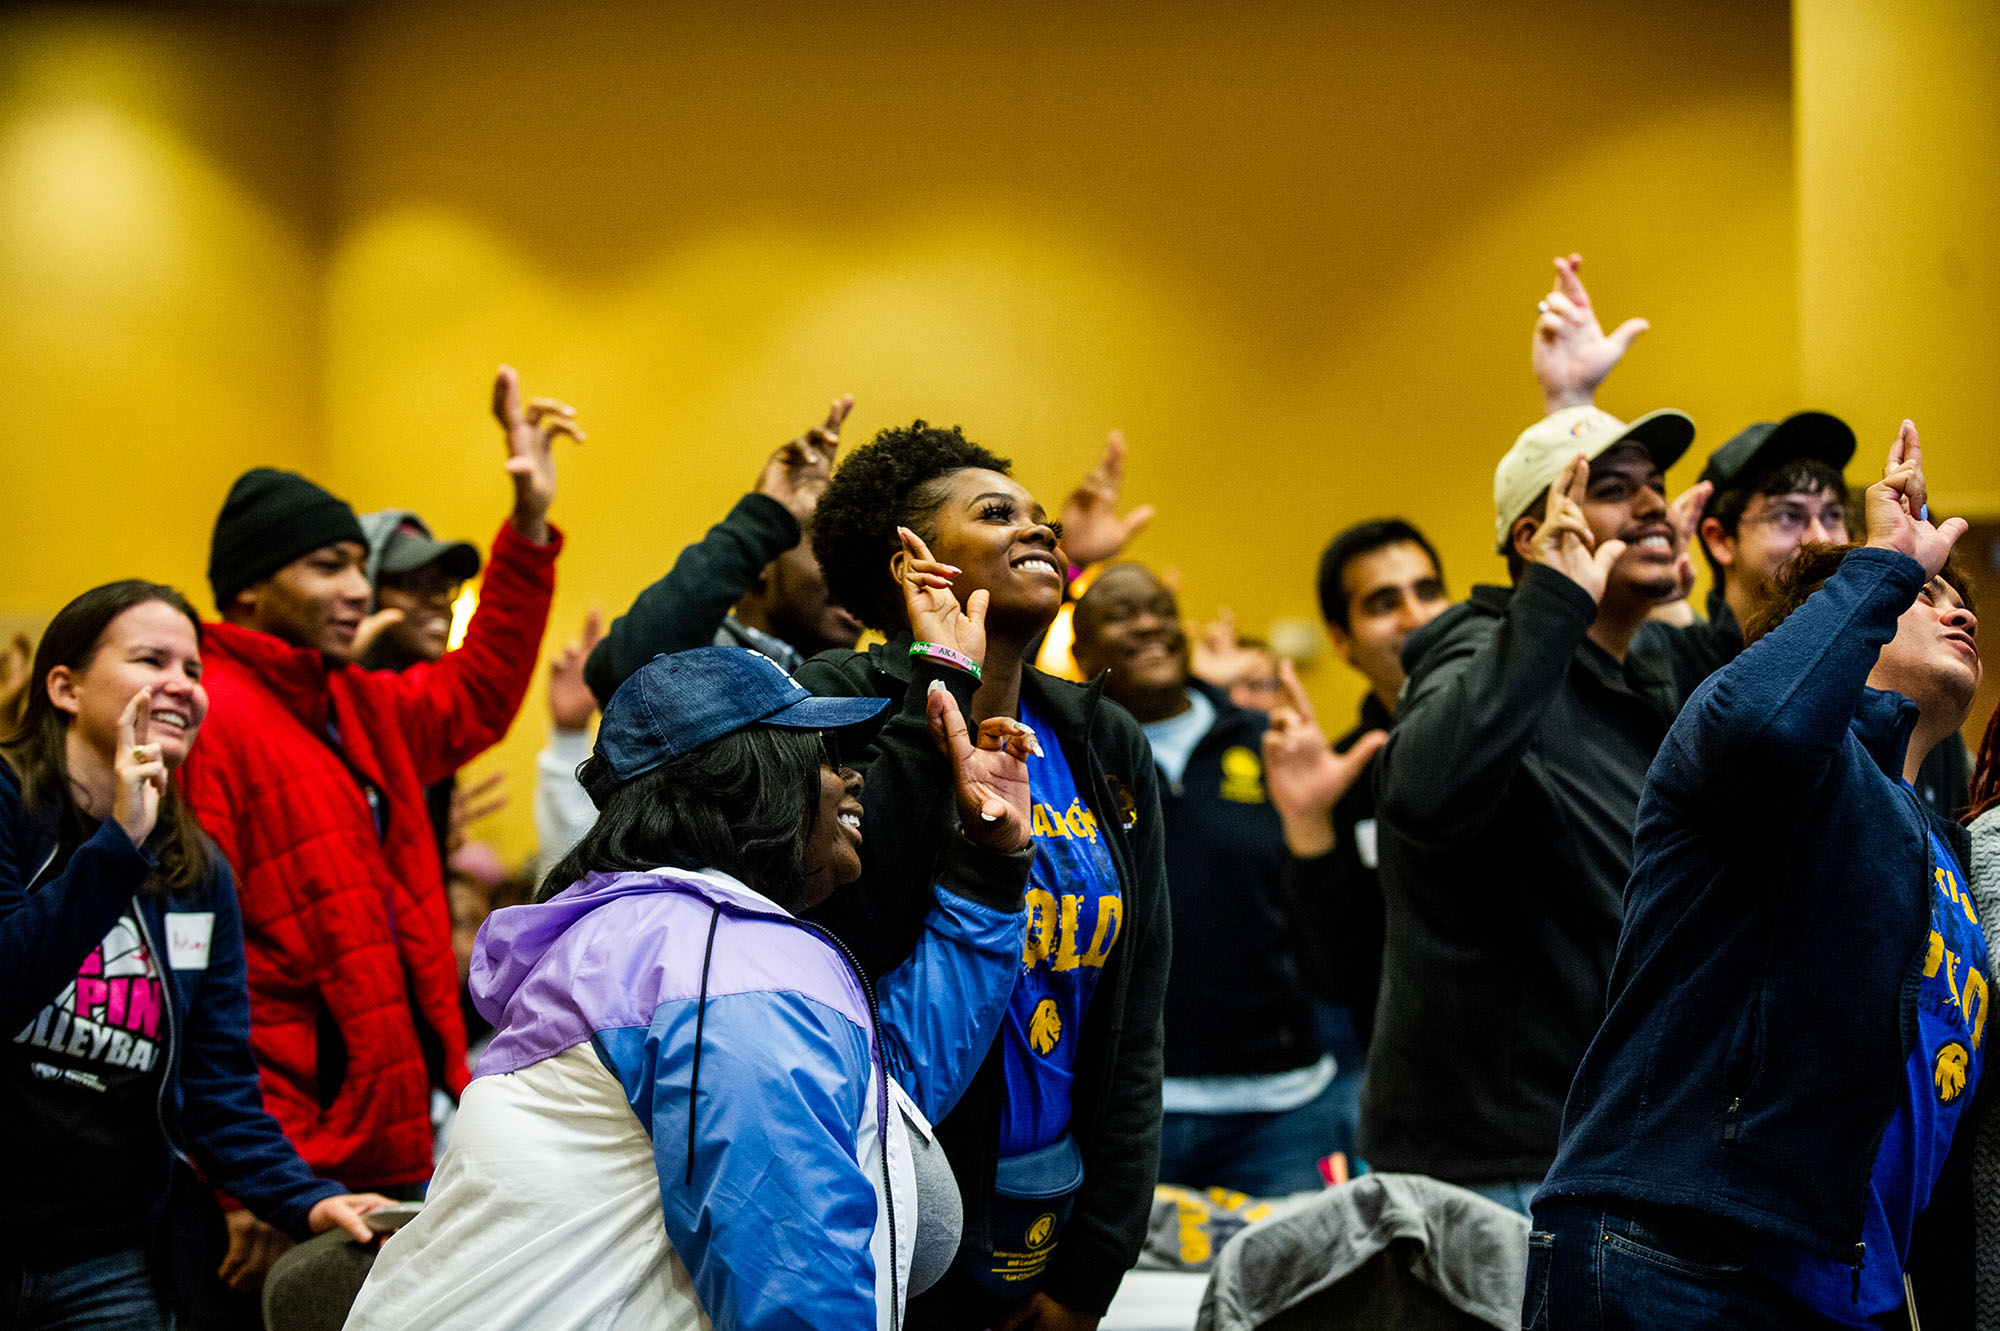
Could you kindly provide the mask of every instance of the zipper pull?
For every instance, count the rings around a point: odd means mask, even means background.
[[[1852,1302],[1858,1305],[1863,1266],[1865,1262],[1866,1252],[1865,1242],[1857,1242],[1853,1250],[1851,1265],[1852,1269]]]

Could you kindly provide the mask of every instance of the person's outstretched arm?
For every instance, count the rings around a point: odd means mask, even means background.
[[[766,463],[754,487],[700,541],[683,549],[668,573],[641,592],[629,610],[614,621],[607,636],[589,654],[584,676],[601,705],[629,675],[656,656],[709,645],[731,608],[753,587],[765,566],[798,543],[830,478],[842,425],[853,404],[851,394],[833,401],[825,422],[778,448]]]

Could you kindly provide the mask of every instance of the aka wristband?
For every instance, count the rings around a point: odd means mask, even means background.
[[[981,678],[981,666],[963,653],[942,644],[914,640],[908,650],[912,657],[927,657],[945,662],[969,673],[976,681]]]

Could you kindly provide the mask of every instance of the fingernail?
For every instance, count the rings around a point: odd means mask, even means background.
[[[998,815],[981,809],[981,819],[986,822],[994,822],[998,821]]]
[[[928,684],[927,693],[933,693],[948,692],[947,687],[944,681],[940,679],[934,679]]]

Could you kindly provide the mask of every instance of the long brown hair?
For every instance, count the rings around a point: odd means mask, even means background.
[[[1990,809],[2000,805],[2000,706],[1995,711],[1986,728],[1979,748],[1970,790],[1971,806],[1963,821],[1969,823]]]
[[[0,756],[19,779],[26,817],[43,819],[54,829],[86,830],[90,824],[73,797],[67,763],[67,734],[70,718],[52,704],[47,687],[49,673],[60,665],[79,673],[90,667],[110,623],[130,608],[156,600],[185,615],[199,636],[201,619],[191,603],[173,587],[131,578],[97,587],[73,599],[51,620],[34,655],[26,701],[19,721],[0,743]],[[169,781],[147,848],[157,866],[143,889],[149,893],[178,894],[195,889],[214,873],[218,854],[204,834],[176,784]]]

